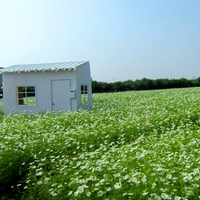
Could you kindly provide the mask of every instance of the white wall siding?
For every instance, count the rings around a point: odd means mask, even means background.
[[[74,71],[66,72],[61,72],[63,71],[55,73],[56,72],[44,72],[46,73],[41,72],[33,73],[35,72],[25,73],[11,73],[7,74],[7,73],[3,74],[4,78],[4,83],[3,87],[4,93],[4,110],[5,114],[7,114],[14,110],[14,111],[21,112],[25,112],[23,111],[30,113],[51,111],[52,109],[52,101],[51,90],[52,92],[51,84],[51,80],[68,79],[70,79],[70,82],[71,88],[76,88],[76,78],[75,73]],[[35,86],[36,92],[36,105],[31,106],[27,105],[17,105],[16,87],[18,86]],[[76,109],[76,99],[71,99],[73,108],[71,109]],[[63,92],[64,88],[58,88],[59,92]]]
[[[89,105],[83,108],[92,108],[93,104],[92,106],[92,89],[91,80],[92,82],[91,78],[90,65],[88,61],[87,63],[86,63],[82,66],[78,68],[77,69],[77,80],[76,78],[77,84],[77,94],[79,94],[77,99],[79,107],[81,107],[81,97],[79,96],[81,92],[81,87],[79,86],[83,85],[87,85],[88,87],[89,101]]]

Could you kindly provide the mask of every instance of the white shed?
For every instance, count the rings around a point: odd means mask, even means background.
[[[20,112],[33,113],[51,111],[62,111],[77,110],[81,108],[85,109],[92,108],[92,93],[91,82],[90,65],[88,61],[83,61],[79,62],[72,62],[52,63],[40,64],[18,65],[14,65],[0,70],[3,76],[4,110],[4,114],[6,115],[15,111]]]

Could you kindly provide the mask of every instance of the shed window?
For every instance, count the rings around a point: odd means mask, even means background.
[[[17,87],[17,104],[20,105],[36,105],[36,99],[35,90],[35,86],[21,86]]]
[[[88,86],[86,85],[81,85],[81,103],[82,105],[86,105],[89,104],[88,97]]]

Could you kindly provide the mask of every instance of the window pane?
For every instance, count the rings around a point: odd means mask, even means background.
[[[27,96],[25,97],[34,97],[35,95],[35,93],[31,92],[27,92]]]
[[[24,87],[18,87],[18,93],[23,93]]]
[[[25,97],[24,100],[24,105],[36,105],[36,98],[34,97]]]
[[[24,93],[23,90],[24,92],[24,87],[18,87],[18,105],[23,105],[24,103],[23,97]]]
[[[26,91],[29,93],[35,93],[35,87],[31,86],[30,86],[26,88]]]

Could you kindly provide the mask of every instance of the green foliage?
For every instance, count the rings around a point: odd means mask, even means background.
[[[187,78],[175,79],[167,79],[169,78],[163,79],[155,79],[155,80],[144,78],[140,80],[136,79],[135,81],[130,80],[124,81],[123,82],[119,81],[111,83],[102,82],[92,81],[92,87],[93,93],[113,92],[127,91],[136,90],[147,90],[162,89],[177,88],[196,87],[200,86],[200,76],[199,78],[191,80],[185,79]]]
[[[94,108],[89,111],[82,110],[73,112],[49,112],[45,114],[26,115],[18,114],[2,117],[0,129],[0,199],[22,199],[27,200],[42,199],[47,200],[52,199],[56,200],[65,199],[155,199],[199,199],[200,173],[200,127],[199,88],[189,88],[187,89],[178,89],[98,94],[93,94]]]

